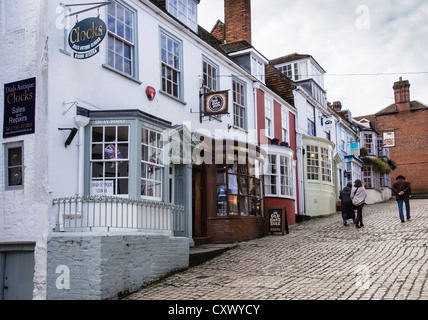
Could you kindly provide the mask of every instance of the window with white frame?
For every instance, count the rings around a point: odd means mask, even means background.
[[[273,138],[274,134],[273,114],[273,100],[269,99],[270,98],[265,98],[265,133],[267,137],[272,138]]]
[[[328,182],[332,182],[332,161],[331,154],[330,150],[329,150],[325,148],[321,148],[321,163],[322,177],[322,181]]]
[[[282,66],[278,68],[280,72],[286,76],[287,78],[292,79],[293,79],[293,65],[291,64],[287,64],[289,65]]]
[[[373,137],[371,133],[367,134],[364,134],[363,136],[363,140],[364,146],[367,150],[369,155],[370,154],[374,154],[373,151]]]
[[[264,82],[265,80],[265,65],[259,60],[253,56],[252,57],[252,74],[261,81]]]
[[[182,43],[165,32],[161,30],[161,49],[162,81],[162,91],[178,99],[181,99],[181,49]]]
[[[281,110],[281,114],[282,132],[282,141],[286,143],[289,143],[289,133],[288,129],[289,125],[288,116],[288,112],[283,107]]]
[[[111,1],[107,9],[108,39],[108,52],[107,65],[117,71],[135,78],[137,73],[136,68],[135,40],[136,38],[136,12],[118,1]]]
[[[276,154],[270,154],[268,157],[268,169],[265,175],[265,190],[266,196],[287,197],[293,197],[293,186],[292,163],[292,158],[288,156]]]
[[[233,99],[234,121],[234,125],[237,127],[245,130],[246,128],[246,111],[245,88],[245,84],[239,81],[234,79],[232,87],[233,87]]]
[[[366,189],[372,189],[372,188],[376,189],[380,189],[380,173],[374,170],[374,167],[369,165],[364,165],[362,169],[364,185]]]
[[[314,136],[316,135],[315,122],[315,107],[308,103],[307,104],[307,116],[308,130],[308,134]]]
[[[197,16],[197,4],[195,0],[167,0],[167,5],[166,7],[168,12],[196,33],[198,31]]]
[[[15,190],[23,188],[24,180],[24,172],[23,149],[23,142],[13,143],[5,145],[5,181],[5,190]]]
[[[149,198],[162,199],[162,191],[163,169],[164,168],[163,161],[163,135],[160,133],[146,128],[142,128],[142,137],[141,146],[142,150],[141,169],[141,196],[144,198]]]
[[[342,128],[340,132],[341,132],[340,135],[341,140],[340,142],[340,146],[342,151],[346,151],[346,131]]]
[[[110,196],[117,195],[128,195],[129,189],[129,151],[130,141],[129,126],[93,126],[91,129],[91,147],[90,160],[91,182],[91,195],[106,195]]]
[[[213,91],[213,92],[218,90],[218,81],[219,67],[207,59],[205,57],[203,60],[203,67],[202,65],[203,73],[202,71],[204,85],[211,91]]]
[[[294,80],[297,81],[307,79],[309,75],[308,72],[308,68],[307,61],[304,61],[300,62],[294,63]]]
[[[306,166],[307,170],[307,179],[310,180],[319,180],[319,169],[320,171],[319,165],[320,167],[319,158],[319,148],[316,146],[310,146],[308,145],[306,149],[307,158],[307,162]]]

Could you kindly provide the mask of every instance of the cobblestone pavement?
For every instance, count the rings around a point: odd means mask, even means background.
[[[354,300],[385,299],[414,300],[419,299],[428,300],[428,200],[411,200],[412,219],[403,223],[399,220],[396,202],[392,200],[386,203],[365,206],[363,214],[364,228],[356,229],[352,223],[345,228],[342,224],[340,214],[323,218],[314,219],[292,228],[290,234],[285,236],[273,235],[240,244],[238,248],[231,250],[216,258],[201,265],[170,277],[129,296],[128,299],[137,300],[287,300],[318,299],[322,300],[345,299]]]

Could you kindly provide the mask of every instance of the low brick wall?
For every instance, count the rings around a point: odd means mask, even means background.
[[[264,218],[260,217],[234,216],[227,217],[208,218],[208,234],[212,239],[212,243],[229,243],[240,242],[254,239],[264,234]]]
[[[189,268],[189,240],[185,238],[178,238],[154,234],[128,233],[51,233],[47,245],[48,270],[47,275],[47,300],[88,300],[117,299],[126,294],[133,292],[174,272]]]

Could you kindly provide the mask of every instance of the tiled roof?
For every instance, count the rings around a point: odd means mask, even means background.
[[[398,112],[398,109],[396,104],[393,104],[383,109],[374,115],[378,116],[385,115]],[[423,104],[418,101],[415,100],[410,102],[410,111],[422,110],[423,109],[428,109],[428,106],[427,106]]]

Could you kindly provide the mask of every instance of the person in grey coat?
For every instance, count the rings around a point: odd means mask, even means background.
[[[361,180],[357,179],[354,183],[354,186],[351,191],[351,197],[353,205],[356,207],[357,211],[356,224],[355,223],[356,228],[360,228],[364,226],[362,222],[362,210],[365,203],[365,200],[367,196],[366,190],[362,184]]]
[[[343,225],[347,227],[347,220],[352,219],[355,225],[356,222],[355,213],[352,202],[351,198],[352,182],[348,182],[348,183],[340,192],[339,198],[341,199],[341,203],[342,203],[341,209],[343,221]]]

